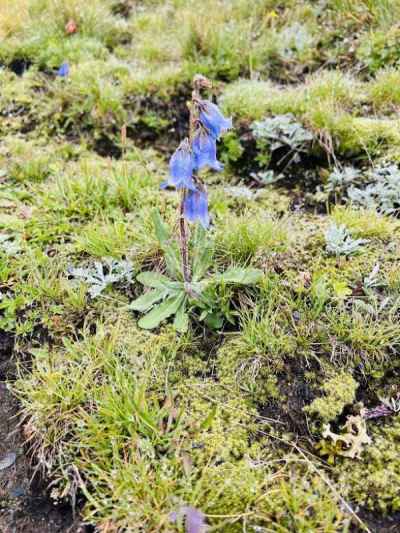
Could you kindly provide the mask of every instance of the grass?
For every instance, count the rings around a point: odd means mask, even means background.
[[[323,436],[324,422],[343,437],[345,420],[398,395],[399,315],[399,196],[395,185],[387,192],[394,210],[390,216],[351,204],[348,190],[368,187],[372,170],[400,162],[397,22],[400,3],[334,0],[325,3],[265,0],[142,2],[105,1],[5,0],[0,25],[0,328],[15,336],[19,375],[11,384],[21,404],[23,427],[34,461],[52,482],[52,495],[59,500],[83,496],[82,517],[102,531],[184,531],[184,523],[171,521],[171,515],[189,504],[203,512],[213,531],[335,532],[367,530],[360,517],[371,516],[378,521],[398,510],[398,414],[365,421],[371,444],[363,444],[359,459],[344,456],[342,448]],[[213,97],[234,120],[234,129],[217,147],[225,172],[206,175],[212,220],[209,238],[214,261],[207,275],[233,268],[259,268],[262,280],[250,288],[222,285],[210,288],[211,309],[203,308],[209,317],[220,310],[221,321],[204,320],[199,309],[193,310],[189,332],[178,335],[167,319],[151,333],[138,327],[139,314],[128,307],[144,290],[135,277],[141,272],[167,270],[151,216],[155,208],[176,234],[177,194],[158,188],[168,173],[167,159],[186,132],[190,80],[197,71],[214,79]],[[109,258],[130,262],[133,279],[107,284],[99,296],[91,296],[89,282],[75,280],[69,267],[93,269],[97,262],[105,267]],[[368,239],[356,255],[329,255],[324,235],[331,224],[344,225],[354,239]],[[276,131],[259,141],[252,124],[273,117]],[[296,143],[283,128],[290,113],[290,125],[312,134],[306,143]],[[70,75],[62,80],[55,72],[64,60],[70,63]],[[73,19],[77,32],[69,35],[64,26]]]
[[[323,140],[328,137],[338,155],[345,156],[360,156],[365,159],[382,156],[388,148],[398,149],[399,144],[397,116],[393,116],[393,111],[396,107],[395,85],[389,71],[381,71],[376,80],[363,83],[346,74],[338,72],[328,72],[309,76],[304,83],[295,87],[289,86],[282,89],[266,81],[258,81],[240,80],[228,86],[221,97],[222,106],[226,111],[245,123],[259,119],[265,116],[291,113]],[[370,105],[376,110],[377,115],[365,116],[365,109]]]

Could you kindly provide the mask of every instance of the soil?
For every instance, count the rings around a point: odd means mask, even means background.
[[[14,367],[12,360],[14,341],[13,336],[0,331],[0,464],[7,454],[16,453],[16,459],[14,463],[6,468],[0,468],[0,533],[84,533],[88,531],[78,517],[74,517],[71,508],[68,504],[55,505],[47,493],[45,482],[36,475],[32,466],[30,457],[25,449],[18,412],[19,408],[18,403],[12,392],[12,378]]]

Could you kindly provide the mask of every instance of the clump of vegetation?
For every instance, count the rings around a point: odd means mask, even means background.
[[[342,169],[336,168],[329,174],[325,188],[328,193],[333,193],[339,197],[344,195],[347,191],[349,187],[353,186],[359,182],[361,177],[361,171],[353,167],[345,167]]]
[[[232,268],[209,279],[203,278],[211,266],[212,250],[205,233],[210,224],[207,189],[198,172],[206,166],[220,172],[223,167],[216,157],[216,142],[225,131],[231,127],[231,120],[224,117],[216,105],[200,98],[200,89],[211,88],[209,80],[203,76],[197,74],[193,81],[193,90],[189,122],[189,137],[183,140],[172,156],[169,164],[170,176],[162,187],[172,186],[181,192],[179,215],[179,243],[175,242],[157,214],[154,216],[155,228],[160,245],[165,255],[166,266],[170,278],[159,273],[145,272],[138,276],[138,280],[152,290],[144,294],[129,305],[131,309],[148,313],[138,322],[141,327],[152,329],[171,316],[175,316],[174,325],[177,331],[184,332],[188,329],[189,318],[188,309],[197,307],[201,309],[200,319],[205,319],[216,327],[222,327],[224,313],[219,309],[218,300],[219,293],[216,286],[230,284],[250,285],[256,283],[261,277],[261,271]],[[187,222],[200,223],[193,240],[193,261],[189,257],[189,238]],[[229,293],[225,292],[225,299]]]
[[[326,249],[328,253],[339,256],[340,255],[349,256],[360,252],[360,247],[364,244],[368,242],[366,239],[353,239],[344,225],[339,226],[331,225],[325,233],[326,245]]]
[[[338,417],[342,412],[345,406],[353,403],[355,399],[355,395],[358,385],[354,378],[350,374],[342,373],[338,373],[323,383],[321,389],[323,396],[314,399],[312,403],[304,409],[304,411],[319,418],[325,422],[331,421]]]
[[[92,298],[99,296],[108,286],[122,281],[131,282],[133,273],[131,264],[127,261],[118,261],[111,258],[105,258],[104,263],[99,262],[95,262],[93,266],[88,268],[82,267],[70,267],[68,270],[68,274],[74,279],[85,282],[88,286],[88,292]]]
[[[371,171],[369,183],[365,188],[351,187],[348,192],[349,197],[353,204],[360,206],[367,209],[374,209],[380,213],[389,214],[394,214],[400,209],[400,172],[397,166],[391,165],[386,167],[377,168]]]
[[[273,118],[265,119],[261,121],[255,121],[252,126],[253,134],[258,144],[260,151],[269,146],[271,152],[283,148],[287,148],[292,156],[292,162],[299,162],[299,152],[306,152],[310,149],[310,144],[313,139],[312,133],[306,130],[301,124],[297,123],[291,114],[285,115],[278,115]],[[265,162],[266,155],[258,155],[260,162]]]
[[[354,497],[369,509],[387,513],[400,510],[400,502],[395,488],[399,481],[400,467],[398,455],[399,437],[399,421],[397,417],[382,427],[378,425],[372,428],[371,435],[372,442],[365,450],[360,461],[349,469],[349,462],[344,462],[340,470],[340,479],[350,497]]]

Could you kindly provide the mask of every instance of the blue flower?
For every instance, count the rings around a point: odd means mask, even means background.
[[[207,529],[206,521],[205,515],[199,510],[191,506],[182,506],[178,512],[175,511],[170,514],[170,521],[175,523],[180,519],[185,518],[185,531],[188,533],[205,533]]]
[[[207,194],[205,190],[198,190],[196,191],[189,191],[185,198],[184,203],[184,216],[188,222],[194,222],[199,221],[206,230],[209,226],[208,199]]]
[[[226,131],[232,128],[232,119],[224,117],[217,105],[216,105],[211,102],[206,100],[199,101],[200,111],[200,120],[210,133],[215,139],[219,139],[220,135]]]
[[[202,129],[199,129],[195,135],[192,145],[194,160],[195,171],[207,166],[217,171],[221,171],[223,169],[223,165],[216,159],[216,139],[211,135]]]
[[[70,71],[69,64],[66,62],[64,62],[60,67],[57,72],[57,75],[61,77],[67,77],[69,74],[69,69]]]
[[[185,139],[171,157],[169,165],[170,173],[169,179],[161,184],[162,189],[168,186],[173,186],[179,189],[185,188],[195,192],[196,188],[192,177],[194,169],[194,162],[193,153],[190,147],[188,139]]]

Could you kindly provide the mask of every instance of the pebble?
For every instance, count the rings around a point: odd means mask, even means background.
[[[0,461],[0,471],[10,467],[11,466],[15,463],[17,455],[13,452],[9,452],[11,453],[7,453]]]

